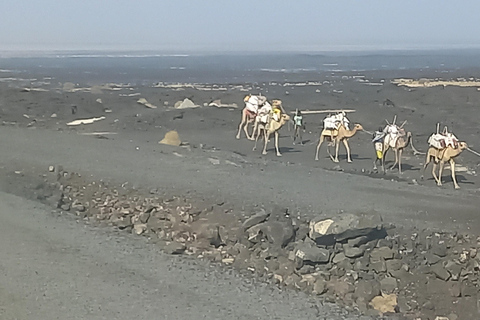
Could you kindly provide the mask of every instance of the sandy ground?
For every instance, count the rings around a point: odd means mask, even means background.
[[[231,88],[223,91],[178,90],[140,86],[128,91],[64,92],[50,85],[47,92],[22,92],[20,84],[10,83],[1,86],[0,164],[2,173],[46,172],[49,165],[57,165],[93,178],[129,184],[135,188],[156,189],[165,194],[183,195],[206,202],[225,203],[226,209],[243,214],[258,206],[269,207],[276,205],[287,207],[292,214],[307,218],[353,212],[379,211],[386,222],[409,228],[470,232],[475,234],[480,226],[477,216],[480,178],[476,175],[480,159],[465,151],[457,160],[464,169],[456,175],[462,189],[456,192],[446,170],[443,187],[438,188],[428,174],[426,181],[419,181],[424,158],[407,151],[404,158],[404,174],[400,176],[394,171],[384,175],[371,172],[374,153],[369,134],[359,133],[351,139],[354,164],[347,164],[343,156],[340,164],[333,164],[322,149],[320,161],[313,161],[322,116],[306,116],[307,131],[304,135],[305,146],[293,146],[288,129],[283,128],[280,141],[283,157],[277,159],[270,144],[268,155],[262,156],[259,151],[252,152],[252,141],[234,139],[241,110],[210,107],[181,110],[171,108],[175,102],[188,98],[200,105],[220,98],[222,102],[241,104],[245,92]],[[308,319],[316,317],[316,310],[302,307],[305,299],[281,292],[272,297],[269,289],[256,286],[240,290],[244,282],[233,276],[213,274],[181,260],[161,255],[153,249],[101,230],[90,233],[91,229],[48,215],[46,209],[11,195],[2,194],[1,222],[2,264],[1,296],[14,307],[3,309],[9,317],[50,318],[107,318],[115,314],[115,318],[149,318],[161,311],[166,318],[225,318],[231,313],[237,318],[272,318],[272,312],[280,319],[295,316]],[[479,149],[477,111],[480,96],[476,88],[441,87],[412,89],[394,86],[380,73],[366,74],[370,82],[384,85],[366,85],[349,75],[326,76],[324,84],[318,88],[264,83],[255,85],[249,90],[284,100],[286,110],[340,108],[357,109],[349,118],[372,132],[396,114],[399,122],[407,120],[406,130],[413,132],[415,147],[426,151],[426,141],[438,122],[448,125],[460,139]],[[1,191],[24,197],[21,179],[2,179]],[[182,147],[158,145],[165,133],[175,128],[186,145]],[[66,123],[73,120],[100,116],[107,118],[90,125],[69,128]],[[159,108],[151,109],[137,103],[139,96],[127,97],[118,94],[137,92]],[[115,132],[97,137],[78,134],[96,132]],[[385,99],[393,101],[395,106],[384,106]],[[77,105],[78,113],[72,114],[71,105]],[[46,316],[34,317],[34,309]],[[17,259],[25,259],[19,269]],[[168,294],[160,288],[169,287]],[[391,74],[391,78],[405,75]]]

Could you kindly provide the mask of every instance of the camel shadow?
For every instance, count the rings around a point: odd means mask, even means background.
[[[471,181],[467,181],[469,180],[463,175],[459,175],[457,172],[456,176],[457,182],[463,184],[474,185],[475,183]],[[443,174],[442,179],[441,178],[442,183],[453,183],[453,181],[451,175],[449,175]]]
[[[420,171],[420,169],[419,167],[415,167],[411,165],[406,163],[402,163],[401,165],[402,169],[402,172],[407,171]],[[394,161],[390,161],[392,162],[386,162],[385,165],[387,172],[398,171],[398,165],[396,165],[393,169],[390,169],[391,165],[393,165]]]
[[[296,148],[288,147],[279,147],[280,153],[297,153],[302,152],[299,150],[294,149]],[[271,149],[267,149],[267,151],[275,151],[275,148],[269,148]]]
[[[365,157],[361,157],[357,154],[353,154],[352,152],[351,156],[352,160],[369,160],[372,158],[368,157],[369,158]],[[343,159],[346,159],[346,155],[342,155]],[[339,157],[340,159],[340,154]]]

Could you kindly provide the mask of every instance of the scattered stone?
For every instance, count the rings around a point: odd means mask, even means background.
[[[315,241],[319,245],[331,245],[338,241],[339,242],[344,240],[356,238],[362,236],[368,236],[372,238],[379,238],[384,236],[385,232],[383,228],[383,223],[381,217],[377,215],[362,215],[358,216],[351,214],[345,214],[338,217],[329,219],[313,220],[310,223],[310,228],[309,237]]]
[[[318,277],[314,283],[313,286],[313,293],[319,295],[320,295],[324,294],[327,290],[326,281],[324,278],[320,277]]]
[[[137,100],[137,103],[141,104],[147,107],[152,109],[156,109],[158,107],[150,103],[144,98],[139,98],[141,99]]]
[[[217,99],[208,104],[207,105],[211,107],[226,108],[238,108],[238,105],[235,103],[230,104],[226,104],[222,103],[220,99]]]
[[[186,97],[183,101],[179,101],[175,103],[174,108],[177,109],[183,109],[196,108],[200,107],[200,106],[193,103],[194,102],[187,98]]]
[[[344,246],[344,253],[346,257],[351,258],[357,258],[363,256],[363,253],[364,255],[366,249],[365,246],[357,247]]]
[[[147,225],[145,224],[137,224],[133,226],[133,231],[134,229],[135,234],[139,235],[144,233],[147,229]]]
[[[396,291],[398,287],[397,280],[394,278],[390,277],[386,277],[380,281],[380,285],[382,293],[387,294],[388,294],[392,293]]]
[[[396,259],[391,259],[393,260],[388,260],[384,263],[386,263],[386,267],[388,272],[396,271],[400,270],[403,264],[402,260]]]
[[[445,268],[451,275],[451,280],[455,281],[459,280],[460,275],[462,270],[462,266],[450,260],[445,264]]]
[[[376,262],[386,260],[393,259],[395,252],[391,249],[388,247],[379,247],[381,248],[376,248],[370,253],[370,257],[371,261]]]
[[[295,231],[293,227],[291,219],[281,221],[279,220],[270,220],[257,225],[258,229],[266,238],[273,246],[283,248],[295,238]]]
[[[295,249],[295,253],[296,257],[300,259],[304,262],[311,263],[315,264],[320,263],[324,264],[329,262],[330,254],[329,250],[310,245],[305,243],[300,243],[302,244],[297,245]]]
[[[375,296],[377,296],[381,294],[380,284],[376,281],[371,281],[359,280],[355,285],[355,296],[358,298],[363,298],[362,300],[367,302],[372,300]]]
[[[218,159],[212,158],[208,158],[209,162],[214,165],[218,165],[220,164],[220,160]]]
[[[425,259],[429,265],[433,265],[439,262],[440,260],[440,258],[436,255],[432,254],[434,253],[427,252],[425,255]]]
[[[447,281],[451,276],[449,272],[445,269],[441,263],[438,263],[430,267],[431,272],[438,278],[442,280]]]
[[[432,245],[431,252],[436,255],[440,257],[445,257],[447,254],[447,248],[445,243],[433,242]]]
[[[185,252],[186,248],[185,244],[174,241],[165,245],[164,248],[163,248],[166,253],[171,254],[182,254]]]
[[[270,214],[266,213],[267,212],[263,209],[260,210],[262,211],[257,212],[257,213],[246,220],[244,221],[242,225],[244,230],[246,230],[253,226],[261,223],[265,221],[266,221]]]

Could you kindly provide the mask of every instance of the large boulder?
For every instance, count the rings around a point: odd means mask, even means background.
[[[335,243],[363,236],[365,236],[372,240],[385,237],[386,232],[383,226],[383,222],[380,216],[376,214],[363,214],[359,215],[349,214],[342,214],[341,216],[325,219],[315,219],[310,222],[309,227],[309,237],[317,243],[317,245],[331,245]]]

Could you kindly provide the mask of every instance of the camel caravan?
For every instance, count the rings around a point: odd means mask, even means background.
[[[248,94],[244,99],[245,104],[236,137],[239,140],[243,131],[248,140],[255,141],[253,149],[255,152],[259,138],[265,139],[262,154],[267,154],[267,146],[271,136],[274,135],[275,151],[277,156],[281,156],[279,145],[279,131],[286,124],[294,123],[293,144],[298,141],[303,145],[301,131],[305,132],[304,114],[323,113],[329,113],[323,120],[323,127],[316,147],[315,160],[319,161],[319,151],[324,142],[327,142],[327,152],[330,159],[335,163],[339,163],[339,149],[341,142],[344,146],[346,151],[346,162],[352,162],[349,140],[358,132],[363,131],[372,135],[372,141],[375,152],[375,159],[373,163],[373,172],[378,172],[377,164],[380,163],[384,175],[387,170],[385,166],[387,153],[392,150],[394,154],[394,161],[388,170],[392,170],[398,167],[398,172],[402,175],[402,154],[410,145],[414,155],[426,154],[426,159],[423,168],[423,173],[429,164],[433,162],[432,174],[438,186],[442,185],[441,179],[445,164],[449,162],[452,178],[455,189],[459,189],[455,173],[455,158],[464,150],[468,150],[480,156],[479,154],[469,148],[466,142],[460,142],[454,134],[448,131],[446,127],[440,133],[437,125],[437,132],[431,135],[428,140],[429,148],[426,153],[419,152],[413,145],[412,133],[404,128],[407,121],[397,126],[396,115],[391,123],[386,119],[387,124],[383,127],[379,127],[374,133],[367,132],[360,123],[351,124],[347,114],[356,110],[333,110],[301,111],[297,108],[294,113],[293,119],[286,113],[282,105],[282,101],[277,99],[269,101],[264,96]],[[330,150],[331,146],[335,148],[334,155]]]

